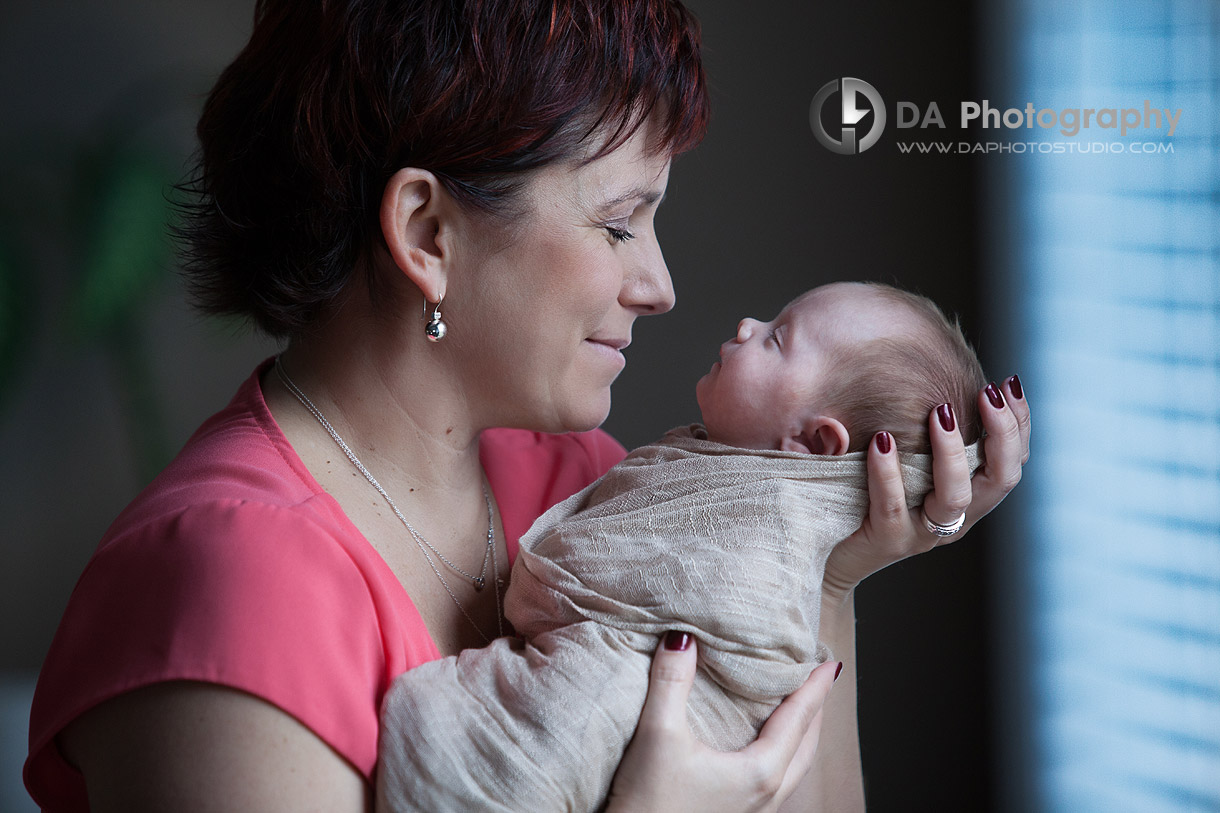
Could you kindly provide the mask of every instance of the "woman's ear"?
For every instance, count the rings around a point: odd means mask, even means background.
[[[800,433],[783,439],[780,446],[781,450],[813,454],[836,456],[846,454],[850,446],[850,436],[845,426],[837,419],[826,416],[818,416],[808,420],[802,425]]]
[[[444,297],[446,285],[445,253],[438,237],[446,222],[448,196],[437,177],[429,171],[408,167],[398,170],[386,184],[380,208],[381,229],[389,254],[397,268],[408,277],[430,302],[437,302]]]

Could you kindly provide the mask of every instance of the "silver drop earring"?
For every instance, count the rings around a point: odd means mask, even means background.
[[[447,330],[447,325],[442,319],[440,307],[443,296],[435,305],[431,318],[426,324],[424,330],[427,339],[432,342],[438,342],[445,337]],[[424,303],[424,314],[427,315],[428,305],[428,301],[425,296]]]

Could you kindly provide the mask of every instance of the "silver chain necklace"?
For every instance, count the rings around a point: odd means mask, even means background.
[[[488,525],[486,543],[480,573],[476,576],[465,571],[447,558],[412,526],[385,490],[354,453],[321,412],[287,374],[278,355],[274,366],[280,380],[296,399],[314,416],[352,463],[378,492],[406,528],[445,590],[464,617],[488,644],[491,640],[471,617],[451,589],[431,556],[434,555],[451,570],[469,580],[479,593],[485,588],[489,560],[492,566],[492,576],[495,593],[499,638],[504,636],[503,618],[500,601],[500,591],[504,581],[498,577],[498,563],[495,549],[494,518],[490,496],[485,483],[482,488],[488,513]]]

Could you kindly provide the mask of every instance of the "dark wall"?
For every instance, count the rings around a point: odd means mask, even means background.
[[[103,264],[106,246],[148,243],[140,230],[150,214],[146,196],[135,209],[113,205],[122,181],[152,176],[168,186],[183,175],[203,94],[249,35],[252,0],[125,0],[83,4],[74,0],[6,0],[0,6],[0,262],[12,260],[17,285],[0,272],[0,486],[0,511],[6,519],[0,545],[0,681],[11,673],[22,677],[38,670],[72,588],[101,535],[122,509],[208,415],[224,406],[237,384],[272,346],[188,310],[167,248],[164,261]],[[81,315],[108,311],[123,330],[100,329]],[[109,286],[95,285],[100,268],[118,269]],[[14,318],[21,326],[15,333],[4,329]],[[150,198],[163,205],[158,188]],[[106,221],[117,210],[126,216]]]
[[[768,319],[798,292],[835,279],[877,279],[919,290],[959,316],[987,362],[989,331],[976,314],[981,281],[976,157],[899,154],[895,140],[941,138],[939,131],[895,130],[892,100],[937,101],[948,120],[961,100],[979,98],[974,82],[975,9],[968,3],[915,4],[892,2],[744,4],[727,0],[690,0],[703,25],[706,63],[713,93],[713,120],[708,137],[696,151],[677,160],[657,225],[677,291],[678,307],[666,318],[641,320],[607,427],[629,446],[645,442],[671,426],[697,419],[692,386],[715,359],[716,350],[746,314]],[[870,810],[985,809],[991,806],[985,559],[988,542],[986,522],[964,542],[900,564],[869,579],[858,595],[861,736]],[[891,119],[880,144],[857,156],[834,155],[816,142],[809,123],[810,101],[823,83],[846,75],[867,80],[885,97]],[[989,370],[997,379],[1010,371]]]

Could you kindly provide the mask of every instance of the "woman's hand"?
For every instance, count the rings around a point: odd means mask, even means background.
[[[950,407],[938,407],[928,418],[933,457],[934,490],[927,495],[921,508],[907,509],[896,451],[887,433],[880,433],[869,446],[868,469],[870,501],[869,514],[858,531],[836,547],[826,563],[823,604],[846,601],[861,580],[890,564],[961,537],[975,522],[995,508],[1020,480],[1022,467],[1029,457],[1030,413],[1018,377],[1012,376],[1000,388],[992,384],[979,393],[979,408],[987,436],[984,442],[985,463],[971,479],[966,462],[963,442]],[[938,537],[925,527],[921,510],[934,524],[949,525],[965,512],[965,522],[961,531],[949,537]]]
[[[670,633],[654,657],[647,697],[637,730],[620,764],[612,786],[607,810],[611,813],[623,811],[775,811],[811,768],[818,743],[824,702],[834,682],[839,663],[828,662],[815,669],[808,680],[776,709],[753,744],[738,752],[719,752],[701,743],[691,734],[687,720],[687,701],[696,673],[696,644],[686,633]]]

